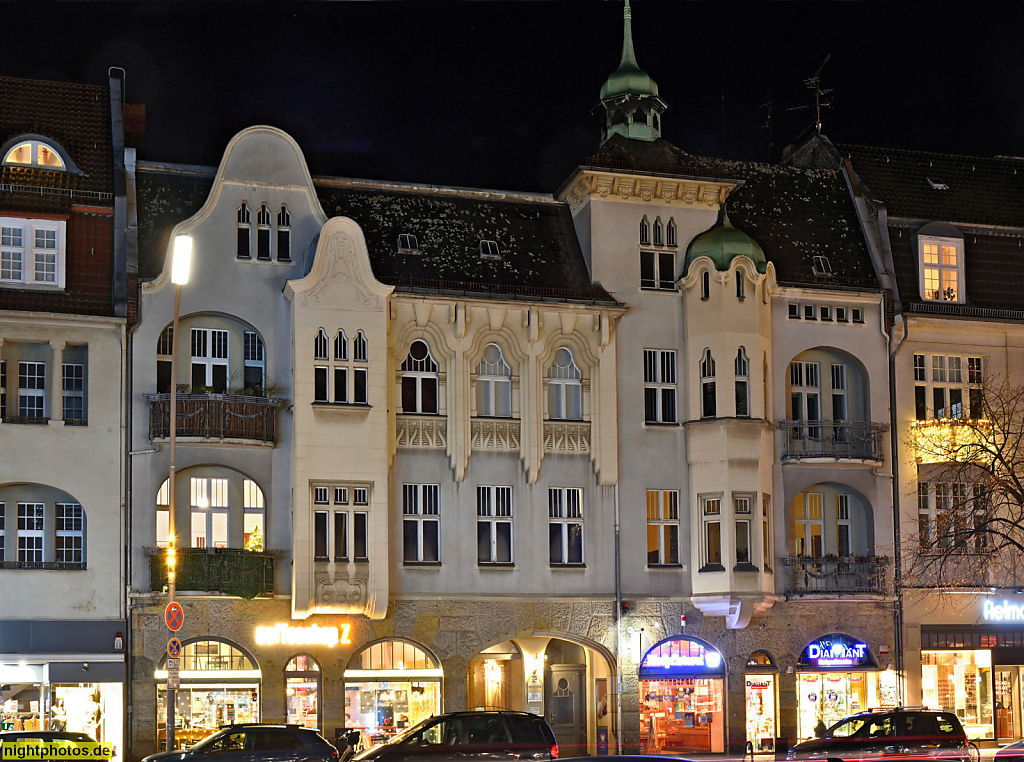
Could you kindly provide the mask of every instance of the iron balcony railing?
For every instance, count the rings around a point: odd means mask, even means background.
[[[221,593],[250,599],[263,595],[269,596],[274,594],[274,556],[270,553],[224,548],[177,548],[176,553],[176,589],[180,591],[209,592]],[[150,550],[150,590],[161,591],[168,583],[166,549]]]
[[[67,561],[5,561],[0,563],[0,569],[5,570],[15,570],[19,569],[38,570],[85,570],[87,567],[85,561],[79,561],[75,562]]]
[[[883,461],[883,436],[888,429],[888,425],[871,422],[842,421],[783,421],[778,424],[784,435],[783,461],[811,458],[826,458]]]
[[[271,443],[275,441],[276,411],[283,403],[281,399],[227,394],[201,393],[178,393],[177,398],[177,436],[222,440],[236,439]],[[155,440],[170,437],[170,393],[145,395],[150,407],[150,439]]]
[[[788,568],[787,594],[794,596],[846,595],[885,595],[889,588],[889,570],[891,559],[879,556],[855,557],[827,557],[784,557],[780,559],[781,565]]]

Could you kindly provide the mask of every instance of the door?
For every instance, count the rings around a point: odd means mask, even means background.
[[[547,714],[548,722],[555,734],[560,756],[574,756],[586,754],[585,725],[586,721],[585,712],[585,665],[570,665],[553,665],[549,667],[545,686]]]

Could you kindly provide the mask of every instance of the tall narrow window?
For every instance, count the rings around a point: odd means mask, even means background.
[[[64,564],[82,565],[84,561],[84,515],[81,505],[73,503],[55,503],[55,561]]]
[[[549,561],[553,565],[583,564],[583,491],[578,488],[556,488],[549,488]]]
[[[512,417],[512,398],[511,369],[505,360],[501,348],[492,342],[485,347],[482,358],[477,367],[476,392],[476,412],[478,416]]]
[[[647,566],[674,565],[679,563],[679,527],[678,490],[647,490]]]
[[[368,404],[368,368],[361,364],[368,363],[368,349],[367,340],[363,331],[359,330],[353,342],[353,352],[355,365],[353,372],[352,403],[357,404]]]
[[[246,478],[243,482],[243,548],[248,551],[261,552],[265,550],[265,506],[263,493],[261,489],[253,480]]]
[[[582,411],[582,374],[569,349],[562,347],[557,350],[549,370],[548,389],[548,414],[551,419],[581,420],[583,416]]]
[[[328,527],[329,511],[314,511],[314,561],[329,561],[329,536]]]
[[[18,562],[28,564],[42,564],[44,556],[44,503],[18,503],[17,510],[17,532]]]
[[[0,562],[4,561],[5,557],[6,537],[6,504],[0,501]]]
[[[803,557],[820,558],[824,556],[823,543],[823,516],[822,509],[823,495],[819,493],[805,493],[795,498],[796,535],[796,555]]]
[[[710,298],[710,272],[706,270],[702,273],[701,280],[701,300],[707,300]]]
[[[401,367],[402,413],[417,413],[436,414],[438,410],[438,366],[431,356],[429,348],[423,340],[416,340],[411,344],[409,352]]]
[[[251,214],[245,201],[243,201],[237,211],[237,258],[244,259],[251,259]]]
[[[171,359],[173,343],[173,325],[169,325],[161,332],[157,346],[157,393],[168,393],[171,389]]]
[[[314,402],[329,402],[328,392],[329,384],[329,367],[325,364],[315,364],[314,369]],[[328,352],[328,338],[325,330],[320,327],[314,341],[314,363],[326,363],[329,357]]]
[[[64,363],[62,368],[63,374],[62,382],[63,400],[63,417],[65,424],[84,424],[86,420],[85,399],[85,373],[83,364],[73,363]]]
[[[735,526],[735,564],[740,565],[751,565],[753,561],[753,556],[751,538],[752,509],[755,496],[751,494],[738,495],[734,494],[733,499]]]
[[[745,299],[745,279],[742,271],[737,271],[736,276],[736,295],[737,299],[741,300]]]
[[[672,350],[650,350],[644,349],[644,375],[645,421],[652,423],[677,423],[676,351]]]
[[[7,365],[6,361],[0,361],[0,420],[7,418]]]
[[[265,369],[264,346],[261,338],[255,331],[245,331],[243,339],[244,343],[244,360],[243,387],[256,395],[262,395],[264,388]]]
[[[737,417],[750,417],[749,385],[749,362],[743,347],[740,347],[734,364],[735,376],[735,408]]]
[[[156,541],[157,547],[163,548],[168,546],[169,540],[169,479],[164,479],[162,484],[157,493],[156,500]]]
[[[334,361],[348,361],[348,341],[344,330],[340,328],[334,341]]]
[[[403,560],[407,563],[436,563],[440,561],[439,531],[439,484],[403,484],[403,535],[404,549]]]
[[[660,217],[655,220],[653,229],[654,237],[654,246],[660,246],[664,245],[663,227]]]
[[[773,541],[771,527],[771,495],[762,495],[762,560],[765,571],[770,571],[774,564]]]
[[[229,498],[228,478],[216,478],[193,477],[190,481],[191,531],[192,547],[203,548],[226,548],[228,541]]]
[[[355,362],[368,362],[368,346],[366,337],[362,330],[359,330],[353,344],[353,353]]]
[[[285,262],[291,261],[291,241],[290,214],[286,206],[282,205],[277,214],[277,260]]]
[[[477,524],[478,564],[511,564],[513,559],[513,510],[511,486],[477,486]]]
[[[639,241],[641,245],[646,245],[650,244],[650,224],[647,217],[645,215],[640,222],[639,231]]]
[[[806,422],[806,426],[796,428],[793,433],[796,438],[809,437],[814,440],[820,437],[820,423],[821,418],[820,401],[820,364],[816,362],[804,362],[794,361],[790,365],[791,420]]]
[[[850,496],[846,494],[836,494],[837,547],[837,555],[841,558],[851,556],[851,534],[850,511]]]
[[[260,206],[257,215],[257,259],[262,260],[269,261],[271,257],[270,251],[271,241],[271,214],[265,203]]]
[[[722,500],[720,496],[700,496],[700,501],[702,521],[702,539],[701,548],[703,557],[701,571],[708,571],[723,570],[722,559],[722,547],[721,528],[722,512],[721,508]]]
[[[919,546],[921,550],[926,552],[930,550],[932,541],[931,528],[930,491],[928,482],[919,482],[917,487],[919,520]]]
[[[700,364],[701,382],[701,418],[714,418],[717,414],[716,370],[714,361],[710,349],[706,347]]]
[[[211,391],[217,393],[226,393],[229,374],[229,331],[218,329],[191,328],[191,380],[193,391]]]
[[[677,232],[676,225],[673,218],[670,219],[667,225],[667,237],[666,244],[671,247],[677,246]]]
[[[23,418],[42,419],[45,415],[45,363],[39,362],[19,362],[19,398],[18,415]]]

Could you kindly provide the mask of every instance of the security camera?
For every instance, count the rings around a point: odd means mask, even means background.
[[[87,663],[83,663],[82,668],[83,671],[88,671],[89,669],[89,664]]]

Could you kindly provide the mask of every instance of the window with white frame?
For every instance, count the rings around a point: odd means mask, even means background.
[[[477,544],[479,564],[511,564],[513,560],[513,507],[511,486],[490,486],[478,485],[477,490]]]
[[[821,403],[820,363],[795,361],[790,363],[790,420],[807,422],[805,427],[798,427],[793,430],[793,436],[798,439],[806,436],[814,439],[820,437]]]
[[[243,481],[243,548],[248,551],[263,552],[266,546],[265,533],[265,504],[262,490],[253,480],[246,478]]]
[[[583,489],[577,488],[551,487],[549,491],[549,560],[551,565],[559,565],[582,564],[584,557],[583,532]]]
[[[35,286],[63,288],[65,284],[66,226],[65,221],[0,217],[0,285]]]
[[[794,502],[796,529],[795,537],[796,543],[796,555],[802,557],[820,558],[824,556],[823,541],[823,493],[804,493],[797,496]]]
[[[67,423],[84,423],[86,419],[85,402],[85,373],[83,364],[75,363],[63,363],[62,370],[63,420]]]
[[[705,348],[700,364],[701,384],[701,418],[715,418],[717,413],[716,366],[710,348]]]
[[[190,477],[191,530],[191,547],[200,548],[228,548],[229,510],[229,482],[228,478],[204,477]]]
[[[84,540],[85,534],[83,509],[79,504],[58,502],[55,506],[55,559],[57,563],[82,565],[85,559]]]
[[[477,367],[476,386],[476,414],[483,417],[512,417],[512,392],[511,369],[505,360],[501,349],[496,343],[490,343],[485,348],[481,359]]]
[[[237,224],[237,237],[236,256],[240,259],[251,259],[251,213],[246,202],[244,200],[238,208],[236,216]]]
[[[752,510],[756,495],[752,494],[734,493],[733,498],[735,529],[735,544],[736,556],[735,561],[737,565],[751,565],[753,561],[752,536]]]
[[[44,503],[24,502],[19,502],[17,508],[17,546],[18,562],[29,564],[41,564],[44,559],[44,515],[45,507]]]
[[[675,253],[670,251],[655,251],[641,250],[640,255],[640,288],[652,290],[675,291]]]
[[[67,169],[65,162],[59,150],[53,145],[38,139],[26,139],[19,142],[9,148],[2,162],[7,165],[32,166],[55,171],[63,171]]]
[[[641,245],[650,245],[650,224],[646,215],[642,219],[639,226],[639,241]]]
[[[667,233],[666,246],[673,247],[677,246],[677,230],[674,218],[670,218],[666,230]]]
[[[215,393],[223,393],[227,391],[229,375],[229,331],[224,329],[200,328],[191,328],[191,381],[193,392],[204,391],[211,391]]]
[[[664,246],[663,224],[658,216],[655,220],[653,228],[653,242],[655,246]]]
[[[962,288],[964,268],[963,257],[963,240],[940,238],[919,235],[920,263],[919,274],[922,298],[929,301],[963,302]]]
[[[265,386],[265,357],[263,339],[254,331],[245,331],[243,336],[244,352],[243,387],[256,395],[263,395]]]
[[[171,389],[171,377],[173,342],[173,325],[168,325],[161,333],[158,339],[156,352],[157,360],[157,393],[169,393]]]
[[[352,342],[352,351],[350,355],[348,338],[344,329],[339,329],[333,341],[333,362],[328,355],[329,346],[326,332],[321,328],[315,341],[314,359],[317,364],[314,368],[315,379],[314,392],[314,402],[331,402],[339,404],[351,404],[364,405],[368,403],[367,393],[366,340],[362,330],[358,331],[356,338]]]
[[[735,381],[735,416],[740,417],[750,417],[749,372],[749,362],[744,348],[740,346],[734,363]]]
[[[765,571],[770,571],[774,564],[774,556],[772,540],[771,495],[762,495],[762,560]]]
[[[917,420],[960,418],[984,418],[983,379],[983,358],[933,354],[914,354],[915,410]]]
[[[969,552],[983,551],[989,544],[987,525],[990,519],[991,493],[983,484],[971,484],[934,480],[918,482],[919,542],[921,550],[926,553]]]
[[[6,361],[0,361],[0,420],[7,418],[7,365]]]
[[[165,479],[158,491],[155,502],[156,504],[156,543],[157,547],[164,548],[169,546],[169,480]]]
[[[647,508],[647,566],[679,565],[679,494],[677,490],[646,490]]]
[[[556,419],[581,420],[583,416],[582,401],[582,374],[574,359],[572,352],[567,347],[561,347],[556,351],[549,370],[548,387],[548,418]]]
[[[644,375],[645,421],[651,423],[677,423],[676,351],[672,350],[660,350],[644,349]]]
[[[262,203],[257,213],[257,259],[267,261],[271,260],[271,214],[266,204]]]
[[[433,359],[428,345],[422,340],[412,341],[408,354],[401,367],[402,412],[408,414],[412,413],[425,414],[438,414],[438,392],[439,378],[438,365]]]
[[[277,260],[283,262],[291,262],[291,235],[290,214],[288,208],[282,204],[277,214]]]
[[[440,539],[439,484],[403,484],[403,562],[408,563],[440,563]]]
[[[851,538],[850,495],[846,494],[836,494],[836,520],[837,526],[836,530],[837,552],[838,557],[847,557],[851,555]]]
[[[702,524],[701,539],[701,571],[719,571],[724,569],[722,562],[722,495],[700,495],[699,500]]]
[[[19,362],[19,398],[18,413],[19,417],[29,419],[41,419],[45,417],[45,392],[46,364],[42,362]]]
[[[0,564],[5,560],[6,534],[6,504],[0,501]]]
[[[336,562],[367,561],[367,512],[357,507],[366,505],[367,487],[333,486],[333,521],[332,534],[330,539],[332,548],[331,556]]]

